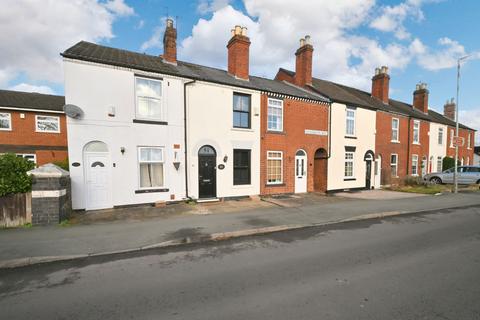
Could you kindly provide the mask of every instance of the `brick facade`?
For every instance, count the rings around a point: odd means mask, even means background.
[[[246,35],[246,28],[242,28],[237,26],[232,32],[232,37],[229,41],[227,45],[228,53],[228,73],[242,79],[249,79],[249,48],[251,43],[249,39]]]
[[[412,156],[417,154],[418,158],[418,166],[417,175],[420,176],[422,175],[422,159],[426,159],[428,165],[430,141],[429,140],[430,122],[427,121],[410,118],[410,147],[408,159],[408,163],[407,176],[413,175],[412,168]],[[420,130],[419,143],[414,143],[413,140],[414,122],[417,121],[420,123]]]
[[[311,134],[305,134],[305,129],[309,130],[328,131],[328,105],[290,99],[287,98],[283,99],[283,132],[272,132],[267,130],[268,95],[263,94],[261,100],[261,189],[260,187],[261,194],[270,194],[291,193],[295,192],[295,155],[297,151],[301,149],[305,151],[307,155],[307,192],[317,191],[326,192],[327,167],[326,166],[327,160],[315,159],[315,153],[321,149],[326,157],[328,148],[328,136],[323,136]],[[267,185],[267,151],[281,151],[283,154],[283,179],[282,184],[276,185]]]
[[[0,131],[0,153],[5,153],[9,152],[19,154],[35,154],[37,165],[42,165],[46,163],[60,161],[66,159],[68,154],[67,149],[67,144],[66,119],[64,114],[56,113],[51,113],[28,111],[20,111],[5,109],[0,109],[1,113],[10,113],[11,117],[12,131]],[[60,119],[60,133],[54,133],[36,132],[35,115],[58,116]]]
[[[458,154],[459,160],[464,159],[463,163],[467,166],[467,159],[470,160],[468,164],[472,165],[474,157],[475,136],[475,132],[471,130],[460,128],[459,131],[459,136],[463,138],[465,143],[464,146],[458,148],[459,150]],[[455,147],[451,146],[451,138],[452,140],[451,130],[455,131],[455,127],[449,126],[447,131],[447,156],[453,158],[455,157]],[[468,146],[468,137],[469,133],[471,137],[471,144],[472,145]]]

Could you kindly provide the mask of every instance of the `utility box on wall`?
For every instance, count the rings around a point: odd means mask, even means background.
[[[71,211],[71,201],[70,192],[71,192],[69,171],[68,172],[53,164],[49,163],[28,172],[33,177],[32,188],[32,202],[31,206],[32,214],[32,225],[38,225],[57,224],[68,217]]]

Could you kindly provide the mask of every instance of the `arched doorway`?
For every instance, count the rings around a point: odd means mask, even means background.
[[[327,192],[328,163],[328,155],[326,150],[322,148],[316,150],[314,157],[314,190],[318,192]]]
[[[307,156],[305,151],[300,149],[296,152],[295,159],[295,193],[303,193],[307,192]]]
[[[214,148],[208,145],[205,145],[200,148],[198,152],[198,164],[199,198],[203,199],[208,198],[216,198],[216,152]]]
[[[111,174],[110,157],[108,147],[104,142],[98,141],[93,141],[84,146],[84,151],[85,197],[85,209],[90,210],[110,208],[112,207],[111,192]]]
[[[374,155],[373,151],[369,150],[365,153],[364,160],[366,164],[365,187],[367,189],[371,189],[372,187],[372,163],[374,160]]]

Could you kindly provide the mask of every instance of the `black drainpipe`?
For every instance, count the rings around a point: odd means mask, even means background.
[[[188,173],[187,142],[187,106],[186,91],[187,85],[192,84],[196,82],[195,80],[190,80],[192,81],[184,82],[184,153],[185,173],[185,180],[186,186],[185,184],[186,192],[186,198],[191,198],[189,197],[188,184]]]

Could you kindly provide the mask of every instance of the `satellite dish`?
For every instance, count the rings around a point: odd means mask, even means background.
[[[63,107],[63,109],[64,111],[67,116],[76,119],[80,119],[82,118],[84,113],[82,109],[76,105],[68,104]]]

